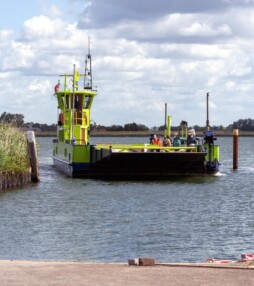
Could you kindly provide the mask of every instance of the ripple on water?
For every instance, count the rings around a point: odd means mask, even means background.
[[[252,138],[242,138],[240,143],[245,147],[244,152],[239,152],[239,168],[236,172],[232,170],[231,139],[227,138],[217,139],[221,145],[221,173],[215,177],[199,177],[171,178],[164,182],[126,181],[120,182],[97,180],[72,179],[61,175],[53,168],[51,156],[51,138],[39,138],[39,151],[41,180],[40,184],[32,184],[25,188],[7,191],[0,193],[0,213],[1,217],[0,232],[0,259],[28,259],[102,261],[126,261],[130,258],[142,256],[154,257],[157,261],[174,262],[201,262],[209,258],[239,259],[242,252],[254,253],[252,235],[254,231],[253,212],[254,202],[252,173],[254,169],[252,145]]]

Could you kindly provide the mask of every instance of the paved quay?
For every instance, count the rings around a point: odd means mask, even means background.
[[[85,285],[96,286],[116,286],[120,285],[129,286],[137,285],[154,286],[188,286],[194,285],[217,286],[231,286],[254,285],[254,268],[247,266],[221,266],[202,264],[157,264],[154,266],[129,266],[128,263],[93,263],[71,262],[53,262],[31,261],[0,261],[0,285],[3,286],[40,286],[44,285],[73,286]]]

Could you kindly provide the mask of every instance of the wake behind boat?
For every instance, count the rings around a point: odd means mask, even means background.
[[[173,141],[171,146],[160,146],[151,142],[147,144],[90,144],[90,135],[91,111],[92,105],[96,92],[93,87],[92,78],[92,65],[90,48],[85,61],[85,70],[84,74],[79,74],[74,65],[73,74],[65,74],[60,76],[62,80],[55,87],[55,94],[58,104],[58,116],[57,139],[52,140],[54,144],[53,151],[53,161],[57,169],[72,177],[99,178],[113,178],[136,179],[138,178],[159,179],[167,178],[173,175],[213,175],[217,173],[219,169],[219,146],[214,143],[216,139],[212,130],[207,129],[204,133],[204,137],[199,139],[193,144],[188,144],[188,125],[186,121],[181,121],[181,130],[179,135],[177,145]],[[167,125],[165,131],[165,137],[171,138],[171,117],[168,115]],[[71,87],[67,86],[70,79],[72,83]],[[82,77],[84,80],[80,89],[80,87]]]

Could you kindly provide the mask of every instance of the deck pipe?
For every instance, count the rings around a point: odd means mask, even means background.
[[[164,137],[169,136],[170,138],[171,134],[171,116],[169,115],[167,115],[167,103],[165,103],[165,120],[164,133]]]

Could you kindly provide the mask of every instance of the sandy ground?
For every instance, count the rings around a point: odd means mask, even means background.
[[[0,286],[6,286],[27,285],[38,286],[45,285],[49,286],[54,285],[62,286],[79,285],[101,286],[130,285],[143,285],[148,286],[152,285],[183,286],[199,285],[224,286],[231,286],[254,285],[254,268],[234,266],[230,267],[211,266],[202,264],[198,265],[188,264],[157,264],[154,266],[130,266],[126,263],[122,264],[100,263],[60,262],[21,261],[20,261],[0,261]]]

